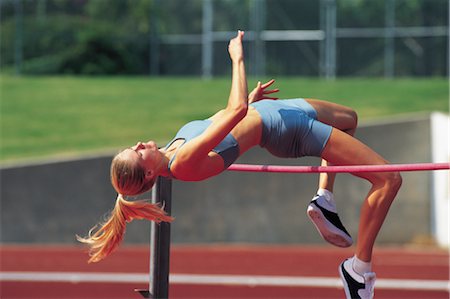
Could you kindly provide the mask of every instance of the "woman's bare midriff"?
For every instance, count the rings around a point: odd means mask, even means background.
[[[261,137],[262,133],[262,122],[261,118],[259,114],[253,107],[249,106],[248,108],[247,115],[232,129],[231,133],[236,140],[239,144],[240,150],[241,155],[252,147],[260,144]]]

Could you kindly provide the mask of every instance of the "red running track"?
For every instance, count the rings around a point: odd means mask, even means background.
[[[51,246],[1,246],[0,264],[2,274],[21,273],[31,274],[31,279],[43,274],[57,273],[56,278],[64,278],[64,274],[74,273],[89,274],[101,273],[105,274],[132,273],[140,275],[135,282],[97,282],[78,280],[56,282],[47,280],[42,281],[16,280],[2,276],[0,283],[0,298],[14,298],[142,298],[132,289],[148,287],[147,277],[149,260],[148,247],[125,247],[101,263],[87,265],[87,254],[79,247]],[[351,250],[328,247],[287,246],[201,245],[203,246],[173,246],[171,256],[171,275],[178,276],[198,274],[230,276],[241,275],[255,275],[293,277],[317,277],[334,280],[338,279],[337,268],[341,260],[352,255]],[[449,255],[447,251],[437,249],[385,248],[376,248],[373,263],[379,280],[404,279],[413,279],[422,282],[449,282]],[[341,286],[322,287],[312,286],[281,286],[250,284],[223,285],[219,284],[195,284],[177,281],[170,285],[170,298],[333,298],[345,298]],[[449,298],[448,286],[447,289],[403,289],[375,288],[376,299],[390,298],[427,299]]]

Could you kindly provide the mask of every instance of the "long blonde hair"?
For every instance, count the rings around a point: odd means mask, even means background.
[[[111,253],[118,247],[122,240],[126,229],[126,224],[135,219],[146,219],[157,223],[173,221],[173,217],[167,215],[163,209],[158,205],[150,203],[144,200],[128,201],[124,199],[124,195],[131,196],[143,193],[151,189],[154,184],[156,177],[146,181],[144,170],[137,164],[132,164],[129,160],[123,159],[119,153],[113,160],[111,166],[111,182],[118,194],[115,206],[109,217],[105,222],[95,226],[90,230],[88,236],[84,238],[77,235],[77,240],[90,246],[90,258],[88,262],[97,262],[103,259]]]

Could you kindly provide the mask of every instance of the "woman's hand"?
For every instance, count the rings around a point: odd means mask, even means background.
[[[242,61],[244,58],[243,50],[242,41],[244,35],[244,31],[239,30],[237,34],[237,36],[230,40],[229,44],[228,49],[229,54],[232,61]]]
[[[274,79],[271,80],[263,84],[259,81],[256,86],[249,95],[248,98],[248,102],[249,104],[265,99],[273,100],[277,100],[279,98],[275,97],[269,97],[265,95],[276,93],[280,90],[278,89],[267,90],[265,89],[272,85],[275,81]]]

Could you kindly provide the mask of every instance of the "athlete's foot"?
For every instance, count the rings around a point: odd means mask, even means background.
[[[346,296],[347,299],[372,299],[374,295],[374,287],[376,276],[374,272],[368,272],[361,275],[354,271],[353,266],[353,258],[350,258],[341,263],[339,267],[339,271],[343,284]]]
[[[309,217],[322,237],[328,242],[339,247],[350,247],[353,243],[352,238],[343,225],[339,218],[333,198],[327,200],[324,195],[316,195],[308,206],[307,213]]]

